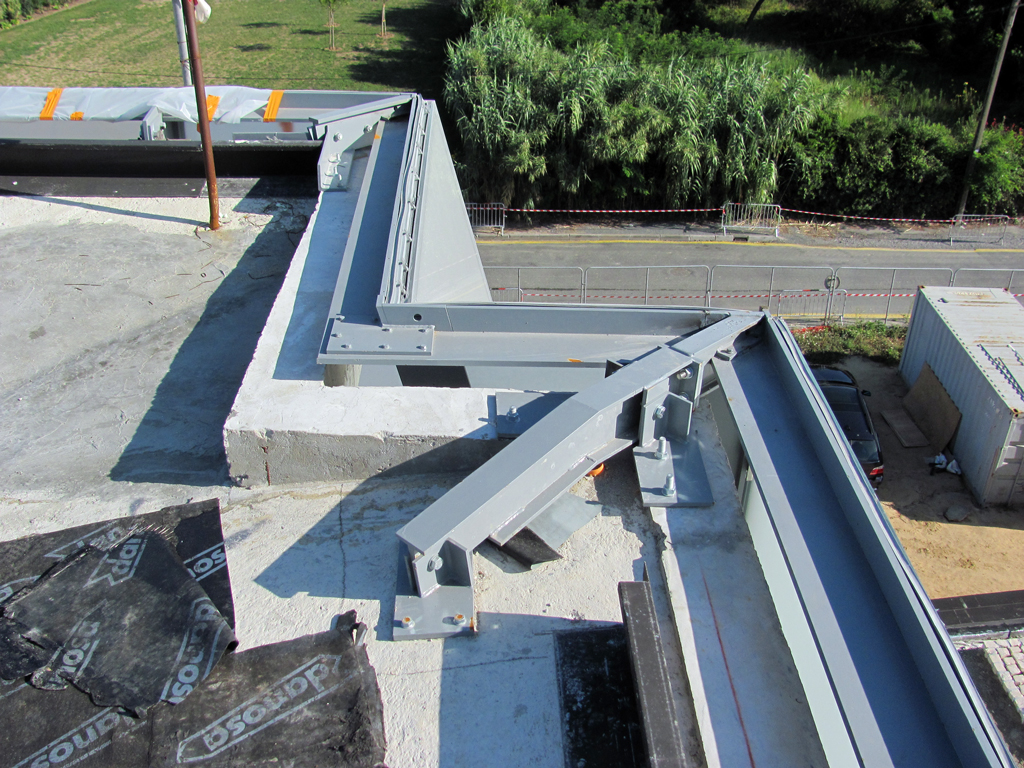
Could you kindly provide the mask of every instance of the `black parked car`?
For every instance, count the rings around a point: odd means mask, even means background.
[[[853,375],[841,369],[813,366],[812,372],[864,471],[873,485],[878,486],[882,482],[884,473],[883,458],[879,440],[863,396],[870,393],[860,390]]]

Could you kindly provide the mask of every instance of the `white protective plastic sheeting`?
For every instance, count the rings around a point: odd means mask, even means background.
[[[0,120],[37,120],[41,112],[50,89],[37,87],[0,87]]]
[[[218,96],[220,100],[215,113],[211,117],[211,121],[225,123],[239,123],[242,118],[267,104],[272,91],[235,86],[211,86],[206,89],[207,96]],[[148,106],[159,108],[165,116],[174,117],[193,123],[199,121],[194,90],[191,86],[169,89],[162,89],[158,96],[149,101]]]
[[[198,121],[195,93],[192,87],[172,88],[64,88],[53,115],[53,120],[70,120],[72,113],[81,112],[83,120],[141,120],[154,106],[165,115],[193,123]],[[212,86],[207,88],[207,96],[217,96],[220,100],[210,121],[225,123],[238,123],[246,116],[266,106],[272,91],[236,86]],[[38,120],[51,88],[0,87],[0,120],[19,121]]]
[[[82,112],[82,120],[108,120],[112,121],[141,120],[149,109],[148,102],[164,90],[155,88],[118,88],[114,89],[80,88],[65,88],[62,93],[53,116],[53,120],[69,120],[74,112]]]

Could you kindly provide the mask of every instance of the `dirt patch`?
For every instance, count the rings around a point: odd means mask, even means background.
[[[882,410],[899,407],[908,390],[896,369],[856,357],[851,357],[839,365],[853,372],[861,387],[873,393],[866,400],[881,441],[885,463],[885,477],[878,494],[890,521],[930,597],[936,598],[1024,589],[1024,511],[993,507],[980,508],[959,476],[943,472],[931,475],[928,464],[932,451],[928,448],[904,448],[881,415]],[[948,509],[964,505],[971,511],[962,522],[951,522],[944,517]]]

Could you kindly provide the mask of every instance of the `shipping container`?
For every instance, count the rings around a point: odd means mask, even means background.
[[[959,410],[962,418],[951,443],[951,450],[973,495],[982,504],[1024,505],[1024,356],[1024,307],[1006,290],[987,288],[947,287],[922,287],[916,295],[899,370],[908,387],[913,386],[927,362]]]

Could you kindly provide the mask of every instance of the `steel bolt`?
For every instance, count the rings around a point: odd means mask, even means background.
[[[677,373],[677,379],[681,380],[685,380],[691,378],[693,374],[690,369],[684,369]]]
[[[665,416],[666,410],[665,405],[658,405],[655,409],[652,416],[656,419],[661,419]]]
[[[417,345],[417,349],[422,351],[426,350],[426,346],[424,345]]]
[[[443,566],[444,561],[441,556],[435,556],[429,560],[427,565],[429,571],[436,571],[440,570]]]
[[[664,486],[662,489],[662,495],[669,496],[674,494],[676,490],[674,475],[668,475]]]
[[[464,614],[456,614],[453,618],[455,624],[459,626],[463,626],[467,624],[467,618]]]
[[[344,349],[348,349],[351,348],[351,344],[348,343],[344,343],[340,346]]]
[[[655,456],[656,460],[664,460],[668,455],[668,450],[667,439],[663,436],[658,439],[658,444]]]
[[[380,349],[385,350],[389,349],[389,345],[385,344],[383,344],[379,346]]]
[[[517,408],[513,406],[509,408],[508,415],[508,420],[512,422],[518,422],[520,419]]]
[[[402,627],[407,629],[414,628],[415,624],[414,620],[410,617],[406,616],[401,619],[401,623]]]

